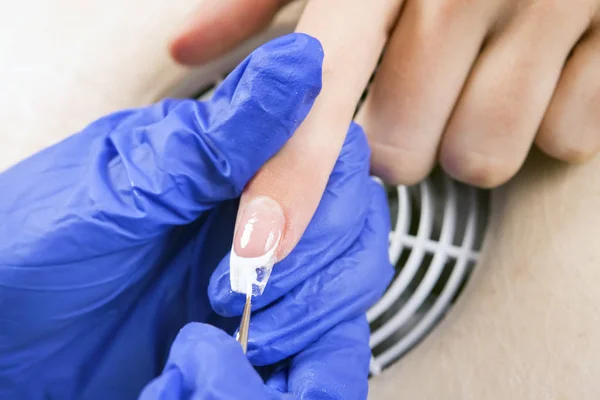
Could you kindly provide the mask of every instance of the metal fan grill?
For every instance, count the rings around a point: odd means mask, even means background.
[[[367,313],[371,328],[371,340],[372,357],[370,368],[371,375],[376,375],[400,358],[421,341],[432,330],[448,311],[460,293],[476,263],[487,223],[489,204],[489,192],[475,189],[452,180],[440,170],[436,170],[423,182],[414,186],[386,186],[392,219],[392,231],[389,237],[390,259],[395,266],[396,272],[394,279],[384,295]],[[193,71],[169,96],[205,99],[210,96],[215,86],[245,57],[257,46],[273,38],[293,31],[293,25],[279,25],[274,27],[222,58],[202,68]]]

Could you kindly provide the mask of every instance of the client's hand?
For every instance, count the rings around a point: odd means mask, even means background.
[[[387,47],[369,94],[357,118],[364,127],[373,150],[373,172],[391,183],[413,184],[425,177],[438,160],[446,171],[457,179],[483,187],[492,187],[504,183],[518,171],[534,141],[547,153],[563,160],[578,161],[592,157],[600,147],[600,115],[596,112],[600,91],[600,31],[597,27],[600,0],[572,1],[500,0],[495,1],[345,0],[310,1],[307,5],[296,29],[320,39],[325,51],[323,90],[307,118],[289,143],[259,171],[242,196],[242,206],[259,197],[270,197],[283,210],[287,219],[280,224],[285,233],[276,255],[282,260],[295,246],[316,209],[357,104],[386,41]],[[172,44],[171,51],[177,60],[190,64],[202,63],[219,55],[266,26],[285,0],[205,0],[195,20]]]
[[[417,182],[428,173],[438,159],[446,171],[458,179],[478,186],[491,187],[504,183],[518,171],[534,141],[546,153],[559,159],[572,162],[585,161],[600,150],[600,115],[596,112],[600,96],[600,0],[568,1],[504,0],[487,1],[353,0],[310,1],[298,28],[322,41],[331,71],[346,76],[350,68],[358,72],[372,65],[382,45],[381,34],[390,33],[387,49],[359,120],[369,136],[373,152],[373,170],[390,182],[409,184]],[[172,54],[178,61],[189,64],[201,64],[232,49],[238,43],[265,28],[278,10],[291,0],[237,0],[231,1],[205,0],[193,23],[172,42]],[[337,96],[347,96],[346,91],[324,85],[324,91],[337,90]],[[347,79],[345,85],[363,84],[364,80]]]

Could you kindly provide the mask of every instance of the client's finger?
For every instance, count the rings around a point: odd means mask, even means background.
[[[568,61],[562,72],[561,77],[536,138],[536,144],[548,154],[565,161],[574,162],[581,162],[596,154],[600,149],[600,115],[598,111],[600,103],[600,28],[594,28],[576,47],[572,56]]]
[[[353,318],[366,312],[383,293],[393,275],[393,269],[388,258],[388,236],[390,224],[385,191],[378,183],[371,181],[365,188],[364,196],[368,197],[370,204],[368,214],[359,237],[353,245],[338,258],[322,269],[315,272],[271,306],[257,312],[252,317],[248,347],[248,356],[255,365],[267,365],[284,359],[307,347],[322,335],[342,321]],[[306,264],[312,262],[312,258],[306,257]],[[281,280],[294,281],[288,276]]]
[[[254,298],[252,304],[254,310],[259,310],[280,298],[309,277],[314,275],[344,254],[357,239],[362,232],[371,201],[367,188],[372,183],[369,174],[369,150],[366,137],[359,125],[353,124],[350,128],[343,147],[318,208],[302,238],[290,255],[276,266],[263,294]],[[245,297],[232,292],[230,281],[230,257],[225,257],[211,277],[208,293],[213,309],[218,313],[225,316],[241,315],[245,301]],[[383,232],[381,236],[386,237],[388,232]],[[386,209],[385,202],[382,208]]]
[[[589,16],[585,7],[572,9],[566,2],[535,2],[512,18],[505,27],[492,37],[475,64],[448,123],[440,147],[440,162],[446,171],[456,179],[475,185],[490,188],[504,183],[517,172],[526,158],[569,53],[589,22]]]
[[[491,1],[473,2],[452,1],[447,2],[410,1],[404,7],[367,97],[358,117],[366,132],[373,152],[372,161],[374,174],[391,183],[413,184],[426,176],[435,163],[439,141],[447,121],[491,23],[498,2]]]
[[[184,64],[201,64],[224,54],[246,39],[259,32],[267,26],[277,11],[291,0],[206,0],[201,2],[201,7],[197,10],[195,18],[190,22],[188,26],[177,35],[170,44],[170,51],[173,58],[177,61]]]
[[[298,27],[299,31],[308,33],[318,38],[324,47],[323,90],[308,116],[293,137],[258,173],[246,188],[241,200],[233,246],[233,256],[246,259],[259,257],[280,260],[287,256],[297,243],[316,210],[342,145],[356,106],[377,60],[398,7],[398,0],[379,0],[366,2],[362,0],[331,0],[309,2]]]

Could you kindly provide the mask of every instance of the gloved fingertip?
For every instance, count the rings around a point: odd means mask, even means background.
[[[215,312],[219,315],[223,317],[232,317],[241,316],[245,303],[245,295],[233,292],[229,290],[228,293],[222,294],[224,295],[218,294],[213,297],[209,297],[211,306]],[[228,291],[226,289],[221,292]]]
[[[273,373],[267,380],[266,384],[270,387],[279,392],[283,393],[287,392],[287,387],[288,373],[287,368],[281,368]]]
[[[229,267],[230,259],[230,253],[223,258],[216,269],[211,276],[207,290],[208,296],[212,309],[219,315],[223,317],[236,317],[242,315],[246,299],[245,295],[233,291],[231,287]],[[260,296],[254,296],[252,303],[252,312],[261,309],[270,303],[277,295],[273,296],[270,292],[274,289],[273,285],[268,285],[264,293]],[[279,294],[277,290],[274,291]]]
[[[239,343],[225,331],[210,325],[201,323],[189,323],[181,329],[173,343],[165,370],[175,367],[181,370],[187,386],[192,387],[202,375],[206,375],[211,370],[225,368],[227,364],[236,361],[247,360]],[[252,370],[248,362],[247,365],[237,365],[240,372]],[[216,375],[215,380],[224,379]]]
[[[368,191],[373,201],[370,204],[370,209],[377,211],[382,211],[378,213],[379,217],[389,230],[391,227],[391,219],[389,209],[388,196],[386,187],[380,179],[372,176],[368,184]]]
[[[225,332],[208,324],[196,323],[189,323],[182,328],[173,343],[163,374],[152,382],[143,392],[143,400],[159,399],[164,400],[187,398],[214,398],[217,393],[223,398],[240,399],[269,398],[270,389],[266,388],[262,379],[246,358],[239,343]]]
[[[363,171],[367,171],[369,167],[371,152],[366,135],[363,129],[359,124],[352,122],[348,130],[344,143],[337,161],[334,170],[339,169],[349,170],[356,169]]]
[[[254,55],[257,58],[256,65],[267,69],[262,71],[285,77],[289,81],[293,81],[302,86],[310,86],[314,90],[308,90],[306,94],[314,100],[321,90],[322,84],[322,68],[324,56],[323,48],[319,40],[309,35],[302,33],[291,33],[272,40],[258,49]],[[302,69],[297,67],[302,65]]]
[[[173,347],[178,346],[185,347],[189,345],[196,345],[203,342],[220,343],[224,345],[231,344],[231,338],[227,333],[220,329],[211,325],[193,322],[185,325],[179,332],[174,342]]]
[[[324,51],[320,41],[316,38],[308,34],[295,32],[280,37],[272,40],[259,48],[257,54],[267,54],[271,57],[282,57],[281,62],[290,61],[291,63],[300,62],[309,68],[313,68],[313,71],[307,71],[310,73],[315,72],[319,72],[318,82],[320,79],[320,71],[324,57]]]
[[[138,400],[174,400],[183,398],[183,396],[185,391],[183,383],[183,378],[179,370],[175,368],[173,368],[163,372],[159,377],[158,377],[151,381],[141,392]]]
[[[288,386],[290,391],[300,398],[320,398],[323,390],[327,390],[327,399],[352,400],[366,399],[368,390],[368,376],[371,353],[369,345],[369,327],[365,316],[361,315],[351,320],[340,323],[327,332],[312,345],[301,352],[293,359],[289,374]]]
[[[262,48],[269,50],[286,49],[293,45],[299,46],[299,48],[304,48],[309,47],[317,56],[320,54],[322,62],[323,53],[323,49],[319,40],[309,34],[298,32],[294,32],[276,38],[265,44]]]
[[[185,325],[179,332],[172,345],[165,370],[175,367],[181,370],[189,387],[191,384],[201,372],[209,368],[211,363],[214,364],[224,358],[238,357],[245,358],[240,345],[228,334],[223,330],[207,324],[193,322]]]
[[[366,228],[372,231],[377,239],[373,245],[378,247],[377,254],[381,254],[381,259],[379,262],[381,265],[381,271],[379,277],[380,281],[381,293],[385,290],[393,278],[395,271],[394,266],[389,259],[389,242],[388,237],[391,230],[391,219],[386,188],[375,180],[371,179],[369,182],[369,191],[371,199],[366,225]]]
[[[238,316],[242,314],[245,302],[245,297],[243,294],[232,292],[229,275],[229,255],[221,261],[218,267],[212,275],[209,282],[208,291],[208,296],[212,309],[219,315],[225,317],[231,317]]]
[[[323,49],[317,40],[307,35],[294,33],[271,41],[256,49],[235,69],[230,73],[216,90],[210,100],[193,112],[194,118],[186,118],[189,129],[203,132],[201,143],[203,147],[194,153],[204,153],[206,159],[210,159],[211,177],[209,186],[213,192],[224,191],[217,196],[210,195],[212,201],[238,197],[248,182],[264,164],[268,160],[279,151],[304,120],[321,90],[322,78]]]
[[[248,100],[252,101],[251,105],[258,104],[264,108],[255,108],[255,114],[275,115],[283,122],[298,125],[305,117],[322,88],[322,69],[324,54],[322,46],[318,40],[308,35],[299,33],[292,33],[273,40],[263,45],[250,54],[224,81],[215,91],[210,103],[217,103],[221,106],[223,99],[228,99],[233,107],[246,104]]]
[[[292,344],[288,342],[290,338],[281,338],[280,343],[273,343],[273,341],[265,340],[264,334],[259,333],[259,338],[253,338],[251,332],[250,334],[247,351],[247,356],[251,363],[256,366],[266,366],[287,358],[290,356],[289,348],[295,347],[299,347],[296,343]],[[285,348],[280,348],[279,346],[283,346]]]

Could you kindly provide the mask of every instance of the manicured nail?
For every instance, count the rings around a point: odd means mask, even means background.
[[[253,198],[242,210],[236,228],[230,258],[230,275],[231,287],[234,292],[257,295],[262,294],[271,272],[275,259],[275,253],[280,242],[285,228],[285,218],[282,207],[274,200],[265,196]]]

